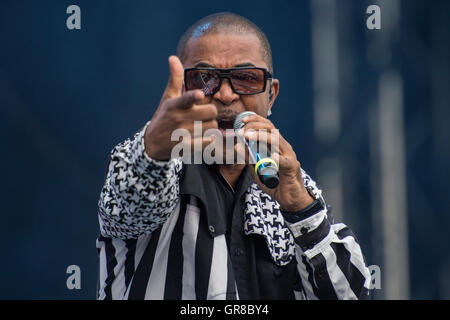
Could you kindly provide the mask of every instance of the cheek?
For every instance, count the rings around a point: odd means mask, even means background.
[[[241,96],[246,111],[252,111],[261,116],[265,117],[267,116],[268,104],[268,99],[265,99],[265,95],[263,94],[259,94],[261,95],[249,96]]]

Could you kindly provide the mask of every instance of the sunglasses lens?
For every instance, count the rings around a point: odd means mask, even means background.
[[[212,70],[190,70],[186,72],[185,79],[186,86],[188,90],[192,90],[199,89],[203,91],[205,95],[209,95],[213,93],[219,84],[220,80],[218,73]]]
[[[235,93],[240,94],[257,94],[263,92],[265,87],[265,72],[261,69],[250,68],[236,69],[230,70],[226,77],[230,79]],[[212,95],[217,91],[221,81],[221,70],[192,69],[186,71],[185,78],[186,90],[192,90],[199,89],[203,91],[205,95]]]
[[[240,69],[238,70],[234,70],[230,73],[230,77],[234,88],[237,93],[244,94],[248,94],[259,93],[263,91],[265,82],[264,71],[259,69]]]

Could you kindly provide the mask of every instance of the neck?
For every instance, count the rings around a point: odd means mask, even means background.
[[[239,178],[246,165],[244,164],[235,164],[233,165],[219,165],[219,169],[222,175],[233,188],[235,188]]]

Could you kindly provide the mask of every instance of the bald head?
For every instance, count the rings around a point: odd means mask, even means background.
[[[182,63],[186,59],[186,54],[185,50],[189,40],[201,37],[207,35],[222,34],[247,35],[254,35],[260,40],[260,48],[263,59],[266,63],[270,72],[273,73],[272,56],[270,45],[266,36],[253,22],[241,16],[231,13],[223,12],[207,16],[194,23],[183,35],[180,39],[177,48],[177,56],[181,59]]]

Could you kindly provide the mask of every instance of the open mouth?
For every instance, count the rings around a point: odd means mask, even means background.
[[[230,136],[234,136],[234,123],[235,117],[231,118],[225,118],[219,119],[217,120],[218,124],[218,127],[221,132],[223,136],[227,137]]]
[[[234,119],[220,119],[222,120],[218,120],[218,125],[219,129],[233,129],[234,125]]]

